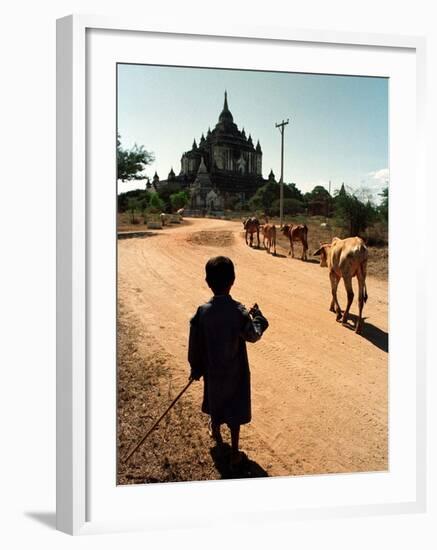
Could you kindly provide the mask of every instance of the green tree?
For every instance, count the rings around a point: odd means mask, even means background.
[[[169,213],[172,211],[171,195],[176,194],[182,191],[182,187],[179,182],[175,181],[176,182],[169,182],[165,185],[159,188],[157,192],[160,198],[164,204],[162,210]]]
[[[187,191],[179,191],[179,192],[171,194],[170,196],[170,200],[171,204],[173,210],[177,211],[181,208],[185,207],[188,202],[189,198],[189,195]]]
[[[147,206],[150,200],[150,194],[147,190],[143,189],[138,189],[125,192],[119,194],[117,198],[117,204],[118,212],[124,212],[128,210],[129,200],[132,199],[136,199],[139,204],[139,209],[144,210]]]
[[[284,198],[287,199],[295,199],[303,202],[304,198],[302,193],[297,187],[295,183],[291,183],[287,184],[284,184]]]
[[[331,196],[326,188],[320,185],[316,185],[311,192],[305,194],[305,198],[308,200],[322,200],[330,198]]]
[[[338,224],[347,232],[347,236],[357,236],[363,233],[369,226],[373,224],[377,216],[377,211],[370,201],[362,202],[355,194],[346,192],[341,194],[337,194],[335,202],[335,214]]]
[[[264,186],[260,187],[249,201],[249,206],[251,210],[263,210],[266,214],[271,215],[271,209],[272,205],[275,200],[279,199],[280,187],[278,183],[273,181],[268,181]]]
[[[326,188],[320,185],[316,185],[311,192],[305,193],[304,198],[309,210],[310,214],[315,215],[319,215],[330,216],[332,212],[333,204],[333,199],[332,197]]]
[[[137,218],[136,220],[135,214],[141,211],[141,206],[139,201],[138,198],[129,198],[127,204],[127,209],[130,215],[130,222],[133,224],[137,223]]]
[[[383,198],[382,199],[378,209],[381,217],[385,222],[388,222],[389,200],[389,196],[388,187],[385,187],[379,195]]]
[[[283,211],[285,215],[294,215],[306,212],[305,211],[305,206],[303,202],[297,199],[293,198],[284,198]],[[279,215],[280,209],[280,203],[279,199],[273,202],[272,207],[272,215]]]
[[[154,157],[153,153],[146,151],[144,146],[139,146],[136,144],[129,150],[122,148],[120,138],[120,136],[117,136],[117,178],[122,181],[139,180],[145,178],[144,170],[146,166],[150,164],[154,161]]]
[[[165,206],[164,202],[156,192],[150,194],[150,199],[149,203],[148,210],[151,213],[159,213],[163,212]]]

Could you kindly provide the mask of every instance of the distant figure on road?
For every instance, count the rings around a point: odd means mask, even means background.
[[[163,227],[167,224],[167,214],[163,212],[160,215],[160,217],[161,223]]]
[[[190,377],[198,381],[203,375],[204,385],[202,411],[210,416],[210,435],[220,447],[223,443],[220,428],[225,423],[231,431],[231,468],[241,463],[243,456],[239,449],[239,441],[240,425],[251,422],[250,372],[246,347],[246,342],[257,342],[268,327],[268,322],[255,303],[249,312],[245,307],[230,296],[230,291],[235,279],[234,265],[228,257],[219,256],[210,259],[205,266],[207,283],[214,295],[208,302],[200,306],[190,322],[190,328],[188,358],[191,369]]]

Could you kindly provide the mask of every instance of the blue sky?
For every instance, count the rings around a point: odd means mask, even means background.
[[[202,133],[215,126],[223,106],[224,90],[228,91],[228,103],[236,124],[252,135],[254,143],[259,139],[263,153],[263,176],[267,177],[271,168],[279,180],[280,170],[280,134],[274,123],[289,118],[290,122],[285,131],[284,182],[294,181],[303,192],[311,190],[315,185],[327,185],[331,179],[333,192],[343,183],[350,188],[362,192],[366,188],[377,200],[377,193],[388,183],[388,80],[382,78],[341,76],[153,66],[141,65],[118,65],[118,128],[123,146],[129,148],[136,142],[155,154],[155,161],[145,172],[152,177],[156,169],[161,179],[165,179],[172,166],[179,174],[181,153],[190,149],[194,138],[198,141]],[[142,186],[141,182],[119,184],[119,192]]]

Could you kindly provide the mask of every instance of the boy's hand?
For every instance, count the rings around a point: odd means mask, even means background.
[[[200,379],[202,375],[199,374],[199,375],[191,373],[189,377],[189,380],[193,380],[196,381],[200,380]]]
[[[259,311],[259,307],[257,303],[254,303],[252,307],[250,308],[249,313],[252,316],[256,315]]]

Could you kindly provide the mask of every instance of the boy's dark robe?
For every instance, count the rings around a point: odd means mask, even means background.
[[[258,309],[252,318],[243,305],[233,300],[230,295],[215,296],[208,302],[200,306],[190,322],[190,329],[188,359],[191,367],[191,375],[195,378],[204,377],[204,391],[202,411],[210,415],[213,422],[219,424],[238,425],[250,422],[251,416],[250,375],[246,345],[246,341],[253,342],[258,341],[268,326],[268,322]]]

